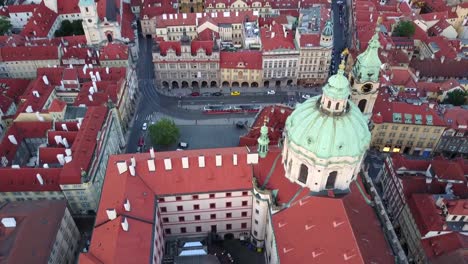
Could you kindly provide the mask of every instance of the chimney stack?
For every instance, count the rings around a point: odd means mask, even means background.
[[[37,176],[36,177],[40,184],[40,185],[44,185],[44,182],[42,177],[39,173],[35,175]]]
[[[124,202],[124,207],[125,211],[129,212],[130,210],[131,212],[131,208],[130,204],[129,199],[126,199],[125,204]]]
[[[49,85],[49,81],[47,76],[45,75],[42,76],[43,82],[47,85]]]
[[[122,220],[121,224],[123,231],[126,231],[127,232],[129,228],[128,222],[126,217],[123,217]]]
[[[136,160],[134,156],[132,156],[131,159],[131,166],[136,167]]]
[[[14,217],[4,217],[6,218],[2,218],[1,223],[2,221],[3,226],[6,228],[16,227],[16,221]]]
[[[117,218],[117,213],[115,209],[106,209],[106,212],[109,220],[113,220]]]
[[[18,143],[14,135],[9,135],[8,138],[11,143],[15,145],[19,144]]]
[[[131,176],[135,176],[136,175],[135,171],[135,167],[131,165],[130,164],[129,168]]]
[[[154,149],[152,146],[150,149],[150,156],[153,160],[155,157],[154,153]]]

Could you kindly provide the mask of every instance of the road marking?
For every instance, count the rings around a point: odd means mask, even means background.
[[[135,120],[138,120],[139,116],[139,114],[137,114],[135,118]]]

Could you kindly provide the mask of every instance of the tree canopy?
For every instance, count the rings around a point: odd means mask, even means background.
[[[6,33],[10,30],[12,26],[9,20],[5,18],[1,17],[0,18],[0,35],[4,35]]]
[[[463,105],[465,102],[467,94],[466,92],[459,89],[458,89],[451,92],[447,93],[447,97],[445,101],[447,103],[457,106]]]
[[[402,37],[411,37],[414,35],[415,31],[415,26],[412,21],[400,21],[396,26],[394,30],[392,35]]]
[[[64,20],[61,24],[60,28],[56,30],[55,34],[54,32],[55,37],[69,36],[76,35],[84,35],[84,31],[82,25],[82,20],[76,20],[72,22],[68,20]]]
[[[180,132],[179,129],[171,119],[164,118],[154,124],[149,126],[149,132],[151,140],[154,144],[164,146],[168,146],[174,143],[176,143],[180,136]]]

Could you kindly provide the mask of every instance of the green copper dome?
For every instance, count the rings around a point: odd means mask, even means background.
[[[367,121],[359,109],[350,101],[348,102],[349,106],[348,112],[340,116],[335,116],[326,114],[319,110],[320,100],[320,95],[310,99],[298,106],[288,118],[286,122],[286,128],[288,140],[310,151],[320,158],[345,157],[357,157],[363,154],[368,148],[371,136],[367,125]]]
[[[322,32],[322,34],[325,36],[332,36],[333,34],[332,22],[329,20],[328,19]]]
[[[380,68],[382,64],[379,58],[378,51],[380,47],[379,38],[379,28],[377,28],[375,33],[369,42],[367,48],[364,52],[357,56],[357,60],[353,69],[353,74],[358,81],[362,82],[370,81],[377,82],[379,76]]]
[[[347,106],[340,112],[334,112],[326,111],[321,104],[321,96],[316,96],[297,106],[296,108],[288,118],[286,122],[286,131],[288,140],[293,143],[300,146],[313,153],[319,158],[326,159],[336,157],[360,157],[368,148],[371,137],[367,124],[367,120],[355,104],[347,99],[349,95],[349,83],[344,74],[344,63],[342,63],[337,74],[330,77],[327,84],[325,85],[322,97],[335,103],[343,100],[347,101]]]
[[[350,94],[349,87],[349,83],[348,79],[344,76],[344,67],[343,62],[339,67],[338,73],[330,77],[327,83],[323,88],[323,94],[330,98],[339,100],[342,99],[346,99],[348,98]]]

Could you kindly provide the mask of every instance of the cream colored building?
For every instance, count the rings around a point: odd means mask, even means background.
[[[220,52],[220,59],[221,83],[223,87],[258,87],[263,81],[262,58],[261,52],[257,51],[240,51],[236,52]]]
[[[274,10],[268,1],[252,1],[254,2],[240,0],[228,1],[205,0],[205,12],[218,12],[241,11],[254,11],[258,13],[258,14],[262,16],[279,14],[279,10]]]
[[[391,152],[427,156],[434,150],[446,127],[444,122],[434,108],[434,104],[411,104],[404,102],[397,102],[395,98],[390,97],[385,91],[381,91],[374,107],[372,119],[373,125],[371,146],[383,152]]]
[[[4,66],[10,78],[29,78],[31,79],[36,77],[36,72],[38,68],[47,67],[52,67],[56,65],[60,65],[60,49],[56,46],[26,46],[22,47],[2,47],[1,49]]]

